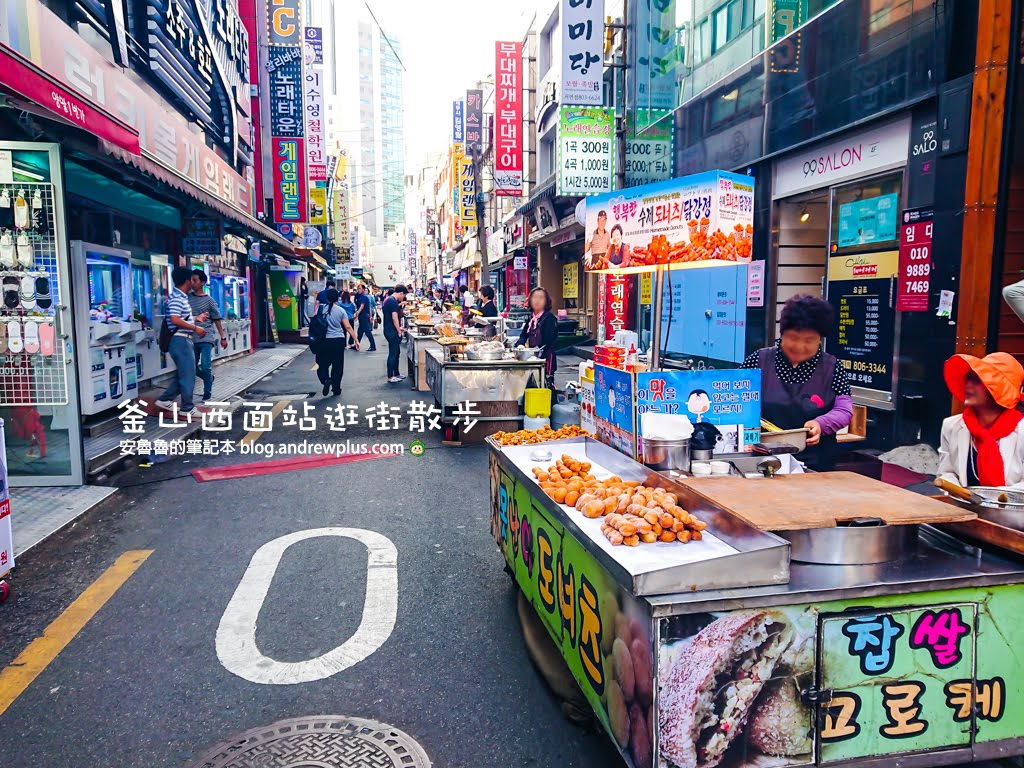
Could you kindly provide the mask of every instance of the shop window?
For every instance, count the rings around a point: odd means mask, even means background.
[[[148,327],[153,327],[152,277],[150,268],[133,265],[131,269],[133,301],[137,318],[140,314]]]

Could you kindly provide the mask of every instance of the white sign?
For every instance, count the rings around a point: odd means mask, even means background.
[[[316,248],[320,246],[322,242],[322,234],[318,228],[311,226],[304,227],[303,236],[303,240],[302,247],[310,249]]]
[[[338,264],[335,269],[335,275],[337,280],[342,281],[346,281],[350,280],[352,276],[350,264]]]
[[[764,307],[764,288],[765,262],[763,261],[754,261],[747,265],[747,307]]]
[[[317,182],[322,182],[325,187],[328,179],[325,140],[326,117],[324,107],[323,66],[305,66],[304,71],[304,100],[306,116],[305,124],[306,128],[305,144],[307,159],[307,172],[311,187]]]
[[[359,242],[359,235],[358,230],[352,229],[350,232],[350,259],[351,257],[350,265],[353,267],[360,267],[361,264]]]
[[[908,117],[796,154],[777,162],[774,169],[773,199],[777,199],[805,191],[829,186],[845,180],[904,165],[908,159],[911,119]]]
[[[529,268],[529,257],[524,255],[525,256],[515,256],[513,262],[513,266],[515,270],[525,270]]]
[[[604,0],[561,0],[560,22],[562,30],[562,83],[560,103],[570,105],[603,105],[603,51],[604,29]]]
[[[13,183],[13,155],[12,150],[0,150],[0,183]]]

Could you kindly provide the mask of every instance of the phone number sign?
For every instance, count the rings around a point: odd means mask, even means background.
[[[913,312],[923,312],[928,310],[930,290],[930,278],[932,264],[933,213],[931,209],[919,208],[904,210],[900,231],[898,288],[896,307],[897,311]]]

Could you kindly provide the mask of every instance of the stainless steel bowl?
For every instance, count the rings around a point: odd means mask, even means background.
[[[690,466],[690,439],[665,440],[649,438],[642,438],[644,464],[657,471],[676,470],[688,470]]]
[[[515,352],[516,356],[519,361],[527,361],[540,356],[541,348],[524,348],[520,349],[516,349]]]
[[[474,350],[471,346],[466,349],[466,358],[473,361],[497,361],[503,359],[503,351],[499,350],[487,351],[480,351]]]
[[[915,549],[918,536],[918,525],[887,525],[874,517],[839,524],[835,527],[775,532],[791,543],[791,560],[799,562],[832,565],[876,564],[900,559]]]

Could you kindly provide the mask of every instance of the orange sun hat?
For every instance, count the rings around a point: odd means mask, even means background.
[[[947,360],[944,367],[944,378],[949,390],[958,401],[963,403],[965,398],[965,379],[970,370],[976,374],[998,405],[1007,409],[1016,407],[1022,399],[1021,390],[1024,385],[1024,368],[1011,354],[997,351],[982,358],[964,354],[957,354]]]

